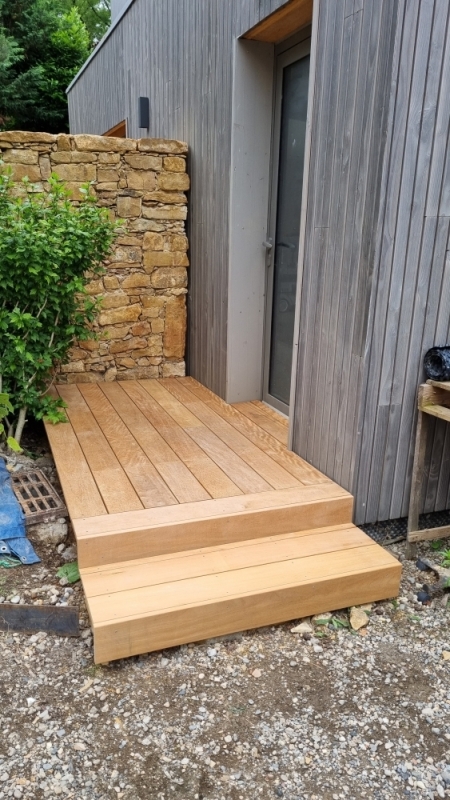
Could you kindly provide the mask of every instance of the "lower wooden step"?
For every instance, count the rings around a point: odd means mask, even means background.
[[[145,557],[149,557],[235,542],[266,536],[352,522],[353,497],[332,481],[323,484],[176,505],[72,520],[78,548],[78,560],[81,568],[103,565]]]
[[[392,556],[353,525],[344,525],[272,536],[104,566],[81,569],[81,574],[94,634],[94,662],[99,663],[264,625],[273,624],[322,612],[393,597],[398,594],[401,566]]]

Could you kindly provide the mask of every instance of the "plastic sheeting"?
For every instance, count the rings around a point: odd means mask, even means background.
[[[4,460],[0,457],[0,555],[13,555],[19,558],[23,564],[32,564],[40,561],[26,535],[24,514],[13,492],[10,476],[7,470]]]
[[[427,351],[424,358],[424,369],[427,378],[436,381],[441,381],[445,382],[450,381],[450,346],[445,346],[443,347],[434,347]]]

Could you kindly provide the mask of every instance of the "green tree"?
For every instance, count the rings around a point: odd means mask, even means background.
[[[63,0],[67,9],[77,8],[80,16],[88,31],[90,37],[91,47],[94,47],[106,32],[110,25],[111,17],[111,7],[110,0]]]
[[[65,0],[5,0],[0,0],[0,128],[46,131],[58,133],[68,130],[67,100],[65,90],[72,79],[89,54],[90,44],[89,34],[76,7],[67,9]]]

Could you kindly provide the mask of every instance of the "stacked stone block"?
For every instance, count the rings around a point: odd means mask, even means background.
[[[185,226],[189,180],[186,170],[187,144],[176,140],[146,139],[137,140],[97,136],[15,132],[2,132],[0,136],[0,157],[12,171],[14,180],[21,181],[26,175],[33,184],[28,191],[45,192],[48,188],[48,179],[52,173],[64,180],[74,203],[80,202],[82,185],[89,182],[100,206],[107,207],[114,218],[123,220],[122,231],[106,264],[106,274],[88,285],[89,294],[102,299],[100,312],[93,328],[99,338],[74,344],[68,364],[62,366],[60,380],[71,383],[158,377],[185,375],[186,308],[188,248]]]

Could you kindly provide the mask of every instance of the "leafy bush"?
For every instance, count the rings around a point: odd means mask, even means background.
[[[117,223],[111,221],[107,210],[98,207],[87,186],[83,190],[84,199],[77,205],[70,201],[62,183],[54,177],[50,178],[48,194],[29,192],[30,184],[25,178],[21,185],[14,183],[8,172],[0,170],[0,391],[7,394],[13,411],[7,418],[7,430],[19,443],[28,410],[38,419],[44,417],[56,422],[62,418],[63,401],[48,394],[56,368],[67,361],[69,351],[75,340],[82,341],[93,337],[91,326],[99,305],[87,294],[86,283],[104,272],[103,261],[109,252],[115,236]]]
[[[10,435],[13,424],[12,422],[8,423],[8,415],[13,414],[13,407],[9,399],[9,395],[5,393],[0,393],[0,443],[5,442],[6,446],[16,452],[22,452],[19,443]],[[5,428],[4,420],[8,426]]]

